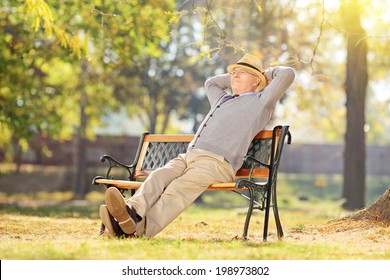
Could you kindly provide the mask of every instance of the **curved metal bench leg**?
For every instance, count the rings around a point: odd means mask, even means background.
[[[265,210],[264,224],[263,233],[263,241],[265,242],[267,241],[268,231],[269,218],[270,206],[270,198],[271,192],[269,188],[267,191],[266,203]]]
[[[275,219],[277,230],[277,235],[280,240],[283,236],[284,235],[280,220],[279,216],[278,209],[275,205],[273,208],[273,210]]]
[[[274,216],[277,229],[277,235],[280,240],[283,236],[283,231],[280,219],[277,205],[276,188],[276,183],[273,189],[272,196],[272,201]]]
[[[249,199],[250,197],[248,209],[245,222],[244,227],[242,238],[244,240],[248,239],[247,238],[247,236],[250,220],[253,212],[254,206],[254,193],[253,189],[249,187],[248,189],[249,191]]]

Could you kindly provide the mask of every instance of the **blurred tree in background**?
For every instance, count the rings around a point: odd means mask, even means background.
[[[345,29],[347,32],[347,49],[346,72],[346,80],[345,84],[346,90],[346,126],[345,141],[344,164],[344,178],[343,197],[345,201],[343,206],[348,209],[359,209],[365,206],[364,194],[365,194],[366,139],[364,129],[366,124],[365,119],[366,95],[368,79],[368,68],[367,59],[368,49],[366,39],[365,41],[366,34],[361,24],[361,9],[356,0],[352,1],[347,0],[342,2],[341,10],[343,15]]]
[[[115,100],[114,93],[118,69],[138,61],[144,56],[157,57],[161,55],[160,41],[169,41],[169,23],[174,5],[174,1],[149,1],[145,3],[137,1],[95,1],[91,2],[79,1],[54,1],[3,1],[0,20],[2,32],[0,44],[2,48],[0,102],[1,100],[1,145],[17,163],[22,150],[27,148],[27,141],[38,133],[60,140],[75,137],[79,156],[75,164],[77,172],[75,187],[75,198],[83,197],[86,191],[86,138],[93,135],[93,126],[97,124],[101,116],[117,106],[121,100]]]

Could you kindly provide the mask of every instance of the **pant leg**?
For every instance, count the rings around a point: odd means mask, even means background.
[[[144,218],[145,214],[154,204],[164,191],[167,186],[175,179],[182,175],[185,170],[187,166],[185,159],[185,154],[180,154],[179,156],[171,160],[163,167],[158,169],[151,173],[145,181],[133,196],[126,201],[136,210],[137,214]]]
[[[234,180],[234,171],[230,164],[224,160],[225,159],[210,152],[198,149],[194,149],[187,153],[185,158],[187,163],[187,167],[182,176],[175,179],[169,184],[154,205],[150,208],[145,217],[145,232],[137,232],[139,235],[143,233],[149,238],[154,236],[169,224],[181,213],[187,208],[206,190],[209,185],[214,183],[229,182]]]

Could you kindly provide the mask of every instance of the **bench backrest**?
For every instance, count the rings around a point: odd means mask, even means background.
[[[141,138],[139,147],[134,161],[136,164],[132,180],[143,180],[154,170],[165,165],[168,161],[182,153],[186,153],[189,144],[195,135],[165,135],[144,133]],[[265,164],[269,164],[276,159],[279,159],[285,136],[289,135],[288,126],[278,126],[271,130],[265,130],[258,133],[253,139],[247,152],[247,156],[252,157]],[[236,178],[247,178],[251,172],[251,178],[268,178],[270,169],[263,166],[256,166],[252,170],[250,164],[245,162],[236,174]]]

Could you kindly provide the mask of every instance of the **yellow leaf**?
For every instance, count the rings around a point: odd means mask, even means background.
[[[37,17],[35,19],[35,27],[34,28],[36,32],[39,30],[40,23],[40,19],[41,18]]]

